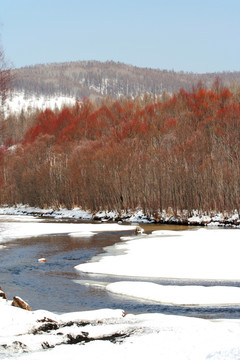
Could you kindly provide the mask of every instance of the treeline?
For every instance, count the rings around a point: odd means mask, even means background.
[[[133,100],[123,99],[118,101],[107,98],[99,104],[91,102],[87,99],[71,108],[66,108],[57,113],[47,110],[38,114],[33,125],[27,130],[20,142],[8,148],[2,146],[0,154],[0,203],[14,204],[19,203],[42,207],[77,206],[94,211],[101,210],[119,210],[142,208],[145,213],[152,214],[170,207],[175,211],[182,210],[222,211],[239,210],[240,200],[240,107],[239,98],[228,89],[215,83],[210,91],[200,87],[190,92],[181,90],[171,98],[156,103],[154,97]]]
[[[200,80],[206,88],[210,88],[215,78],[219,76],[226,87],[233,83],[240,85],[240,72],[229,72],[202,74],[187,73],[156,69],[143,68],[112,61],[105,62],[93,61],[81,61],[77,62],[58,63],[37,65],[13,70],[13,89],[17,91],[23,91],[28,96],[29,94],[51,96],[58,94],[62,94],[79,99],[87,97],[94,101],[99,98],[107,96],[117,99],[121,96],[125,96],[136,97],[146,93],[153,95],[165,92],[173,94],[177,92],[182,88],[188,91],[191,90],[193,84],[197,84]]]

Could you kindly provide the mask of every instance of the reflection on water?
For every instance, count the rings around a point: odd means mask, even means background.
[[[149,223],[145,224],[142,224],[140,225],[144,230],[145,233],[151,233],[152,231],[163,230],[181,231],[186,230],[197,230],[199,227],[194,226],[178,225],[157,224],[150,223],[148,224]]]
[[[133,313],[159,312],[167,314],[173,314],[191,316],[199,316],[207,318],[240,318],[240,306],[204,307],[187,307],[167,305],[133,299],[110,293],[102,287],[85,286],[84,283],[94,281],[107,283],[122,280],[122,277],[83,274],[76,271],[74,266],[87,261],[97,254],[103,251],[103,247],[109,246],[120,240],[123,233],[107,232],[88,237],[75,238],[68,236],[42,236],[30,238],[20,239],[7,243],[5,248],[0,250],[0,284],[10,299],[17,294],[29,303],[33,310],[41,308],[55,312],[63,312],[80,311],[104,308],[120,308]],[[141,225],[147,233],[156,230],[179,230],[188,229],[184,226],[173,226],[145,224]],[[165,285],[172,285],[178,283],[179,285],[196,284],[196,282],[181,282],[168,279],[154,279],[154,282]],[[48,261],[42,264],[36,260],[44,256]],[[199,282],[203,285],[214,285],[217,283],[209,283]],[[124,232],[124,236],[133,234],[131,232]],[[221,285],[234,285],[226,282]],[[240,284],[235,281],[234,286],[239,286]],[[152,279],[143,279],[148,282]]]
[[[49,310],[59,312],[80,310],[83,308],[92,308],[92,294],[93,290],[85,287],[74,284],[73,279],[79,279],[80,275],[74,268],[74,266],[90,259],[96,254],[102,251],[102,247],[112,245],[117,239],[112,238],[109,233],[105,235],[83,238],[73,238],[69,236],[45,236],[23,239],[7,243],[7,247],[0,251],[0,268],[1,278],[0,283],[9,298],[17,295],[28,301],[33,309],[43,308]],[[36,260],[44,256],[48,261],[45,263],[41,263]]]

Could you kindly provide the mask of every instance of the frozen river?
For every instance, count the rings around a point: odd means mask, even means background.
[[[240,308],[239,304],[216,306],[185,306],[159,303],[155,301],[143,300],[106,291],[106,284],[126,280],[130,281],[134,279],[129,276],[97,274],[91,274],[76,270],[75,266],[88,262],[95,256],[105,252],[103,248],[109,247],[121,241],[121,237],[135,237],[134,228],[115,225],[103,228],[109,224],[92,224],[99,227],[93,231],[90,224],[52,220],[40,221],[31,217],[1,216],[0,221],[0,237],[1,241],[0,258],[0,284],[10,299],[16,295],[26,300],[34,310],[39,308],[59,313],[77,311],[91,310],[104,308],[121,309],[131,313],[159,313],[191,316],[207,318],[240,318]],[[166,278],[154,278],[154,283],[164,285],[200,285],[213,286],[218,285],[240,287],[240,281],[215,281],[171,279]],[[186,230],[188,228],[172,226],[168,227],[147,224],[142,226],[147,234],[158,230]],[[135,281],[151,282],[153,278],[140,278]],[[40,257],[44,257],[48,260],[44,263],[37,262]]]

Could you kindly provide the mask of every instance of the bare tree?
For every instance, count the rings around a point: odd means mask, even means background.
[[[11,79],[11,72],[9,67],[8,66],[6,61],[4,52],[0,44],[0,116],[2,117],[4,112],[3,109],[4,104],[10,87]]]

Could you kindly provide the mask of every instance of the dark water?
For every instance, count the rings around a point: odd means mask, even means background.
[[[111,245],[118,241],[123,234],[112,232],[105,232],[92,237],[80,238],[65,236],[41,236],[15,240],[6,244],[5,248],[0,250],[0,284],[10,300],[16,295],[27,301],[34,310],[39,308],[59,313],[66,312],[90,310],[104,308],[123,309],[127,312],[135,313],[158,312],[168,314],[203,317],[208,318],[240,318],[240,306],[204,307],[189,307],[165,305],[156,303],[137,300],[109,293],[103,288],[84,285],[80,283],[93,280],[99,282],[112,282],[122,280],[130,280],[132,278],[108,276],[93,276],[75,271],[74,266],[89,260],[95,255],[103,252],[103,247]],[[153,280],[159,284],[170,285],[174,284],[183,285],[195,284],[204,285],[219,285],[219,283],[189,282],[182,282],[166,279]],[[159,229],[167,229],[163,226],[146,225],[144,229],[148,232]],[[225,282],[220,285],[240,286],[238,282],[231,283]],[[47,257],[47,263],[41,263],[36,260],[42,257]],[[133,232],[124,232],[125,237]],[[167,227],[173,229],[177,230],[177,227]],[[151,279],[144,279],[144,281],[151,281]],[[180,227],[181,231],[185,227]]]

